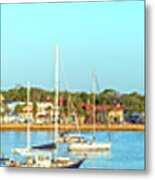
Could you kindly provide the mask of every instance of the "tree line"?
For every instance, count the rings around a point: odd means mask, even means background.
[[[121,94],[121,93],[113,89],[108,89],[96,94],[96,105],[106,105],[110,107],[111,107],[117,102],[118,102],[123,106],[125,107],[125,111],[129,112],[139,112],[143,113],[144,112],[145,100],[145,96],[140,94],[136,92],[130,93],[125,93]],[[60,91],[60,99],[62,99],[65,106],[63,110],[67,112],[68,111],[67,106],[68,103],[72,104],[69,106],[77,108],[76,109],[80,112],[78,113],[86,114],[85,110],[81,108],[82,103],[88,102],[93,102],[93,94],[91,93],[82,92],[78,92]],[[33,102],[38,102],[51,101],[53,104],[55,95],[54,91],[50,91],[39,88],[32,87],[30,91],[30,95],[32,103]],[[19,88],[15,88],[5,91],[1,91],[2,95],[4,96],[5,100],[6,103],[14,101],[22,101],[26,102],[27,91],[26,87],[21,87]]]

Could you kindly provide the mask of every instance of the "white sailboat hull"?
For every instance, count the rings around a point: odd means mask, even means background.
[[[111,142],[104,143],[90,142],[86,142],[82,143],[78,143],[70,144],[69,149],[68,147],[69,151],[82,152],[100,152],[105,151],[110,149],[112,144]]]

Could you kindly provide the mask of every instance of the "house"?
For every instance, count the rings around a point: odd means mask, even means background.
[[[52,116],[53,118],[53,104],[50,102],[37,102],[36,105],[36,111],[35,113],[34,106],[33,102],[29,102],[28,108],[25,104],[25,106],[23,106],[22,110],[19,115],[21,119],[29,119],[34,121],[34,120],[38,121],[37,120],[40,122],[42,120],[49,119],[50,117],[50,120]]]
[[[23,107],[21,107],[21,111],[18,113],[19,117],[19,119],[20,121],[31,120],[32,122],[33,118],[33,103],[31,102],[29,102],[28,106],[23,102],[19,104]]]
[[[104,124],[108,124],[109,122],[108,112],[110,108],[108,105],[98,105],[96,108],[96,119],[99,123]]]
[[[113,106],[112,107],[108,112],[108,116],[110,123],[123,123],[124,119],[124,113],[125,107],[123,106],[119,103],[118,103]]]
[[[52,103],[50,102],[38,102],[37,104],[37,108],[36,119],[43,120],[45,120],[47,118],[51,120],[54,114],[54,108]]]
[[[106,124],[106,125],[110,123],[123,123],[124,119],[124,113],[125,107],[121,105],[121,104],[117,102],[117,104],[116,102],[113,106],[103,105],[96,105],[96,121],[95,119],[96,124]],[[83,102],[82,107],[83,109],[87,111],[89,115],[85,116],[85,121],[82,122],[88,124],[92,124],[93,122],[93,104],[89,101],[86,102]]]
[[[13,101],[8,103],[7,104],[7,105],[10,110],[11,114],[13,114],[15,112],[16,106],[20,105],[21,106],[22,106],[26,103],[23,102]]]
[[[96,105],[96,124],[107,124],[108,122],[108,114],[109,106],[107,105]],[[93,122],[93,117],[94,105],[89,101],[85,102],[82,103],[82,108],[88,112],[88,114],[89,115],[85,116],[85,123],[88,124],[92,124]],[[84,119],[83,122],[84,124]]]

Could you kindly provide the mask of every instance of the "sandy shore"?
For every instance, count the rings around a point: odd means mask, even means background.
[[[125,124],[121,125],[111,125],[107,126],[103,125],[96,125],[96,130],[99,131],[143,131],[145,130],[145,126],[143,125]],[[0,131],[26,131],[27,127],[27,125],[17,124],[1,124],[0,127]],[[44,125],[34,124],[32,125],[31,126],[31,130],[34,131],[53,131],[54,129],[54,125],[52,124]],[[59,125],[59,130],[73,131],[77,131],[77,127],[74,125]],[[93,126],[91,125],[80,125],[79,127],[81,131],[91,131],[93,130]]]

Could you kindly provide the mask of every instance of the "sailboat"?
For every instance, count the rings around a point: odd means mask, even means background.
[[[81,135],[78,123],[77,121],[76,126],[76,127],[78,131],[78,133],[73,133],[65,131],[60,134],[59,135],[57,141],[57,142],[62,143],[68,143],[69,144],[77,142],[84,142],[85,138],[85,137]],[[67,125],[66,123],[65,126]]]
[[[22,148],[16,148],[11,150],[11,155],[8,161],[6,161],[6,164],[10,166],[15,166],[20,164],[20,161],[21,159],[17,161],[14,161],[13,159],[14,155],[18,154],[20,157],[20,155],[22,156],[26,154],[26,153],[30,153],[31,149],[30,143],[31,145],[30,139],[31,141],[30,132],[30,123],[29,114],[29,110],[30,94],[30,83],[28,80],[27,85],[27,102],[26,100],[27,108],[27,127],[26,136],[27,134],[26,142],[26,144],[27,142],[26,147]]]
[[[27,147],[25,148],[17,148],[12,150],[12,153],[10,158],[9,161],[6,162],[7,165],[13,167],[36,167],[55,168],[77,168],[84,162],[85,158],[86,157],[83,158],[72,160],[68,157],[60,157],[58,156],[57,147],[58,128],[59,110],[58,97],[59,99],[59,81],[58,54],[58,46],[56,46],[56,56],[55,75],[55,119],[54,124],[55,128],[54,129],[55,142],[53,143],[57,146],[53,149],[54,153],[54,158],[52,158],[52,153],[48,151],[38,150],[32,149],[30,145],[30,139],[31,141],[30,134],[30,125],[28,121],[27,130]],[[28,85],[27,92],[27,107],[29,103],[29,87]],[[13,160],[13,156],[15,155],[18,155],[19,157],[17,161]],[[23,157],[26,157],[23,159],[27,159],[24,161],[22,161]]]
[[[82,135],[81,134],[78,121],[75,118],[75,122],[74,124],[76,127],[77,133],[73,133],[66,131],[66,127],[61,133],[59,133],[58,139],[57,137],[57,142],[62,143],[68,143],[68,144],[76,142],[83,142],[85,139],[86,138]],[[69,85],[65,71],[64,66],[62,60],[60,63],[62,71],[62,72],[64,79],[65,84],[67,89],[66,88],[66,92],[69,92]],[[69,96],[67,101],[67,105],[66,105],[68,110],[68,114],[69,114],[68,118],[71,117],[70,108],[69,108],[72,103],[71,96]],[[67,125],[67,123],[65,123],[65,128]],[[60,107],[61,109],[61,104]]]
[[[100,142],[96,142],[96,70],[94,70],[93,73],[93,136],[92,141],[85,142],[87,141],[77,143],[73,143],[68,146],[68,150],[72,152],[80,152],[84,153],[83,152],[87,153],[98,152],[102,152],[106,151],[110,149],[112,145],[112,142],[103,142],[105,143]]]
[[[55,128],[55,132],[54,130],[55,134],[54,133],[55,137],[55,144],[57,145],[58,132],[58,127],[59,111],[59,105],[58,101],[59,97],[59,68],[58,63],[59,58],[58,45],[56,45],[56,57],[55,74],[55,123],[54,121]],[[79,159],[75,160],[71,160],[68,156],[67,158],[62,157],[58,157],[57,152],[57,146],[56,147],[54,150],[54,158],[52,162],[52,166],[54,167],[58,167],[59,169],[59,167],[70,168],[77,168],[84,162],[85,158],[86,157]]]

